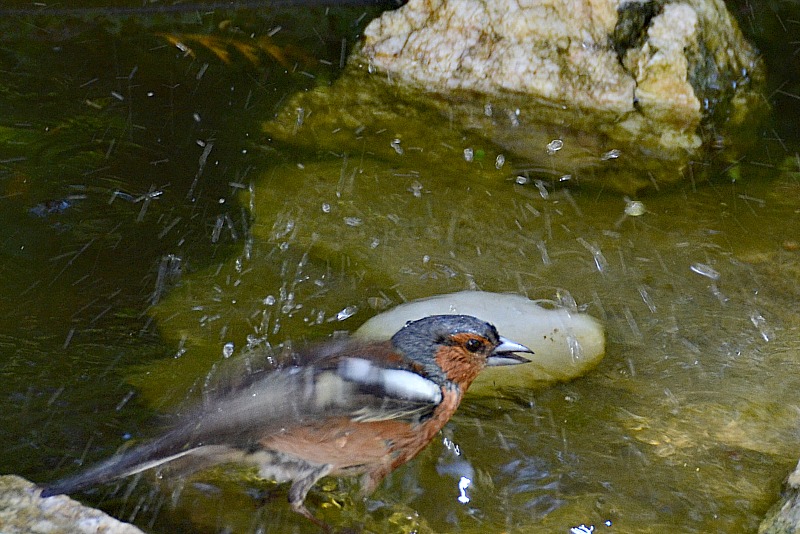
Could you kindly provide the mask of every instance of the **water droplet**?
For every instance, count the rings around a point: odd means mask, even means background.
[[[221,234],[222,229],[224,224],[224,217],[218,215],[213,231],[212,229],[211,242],[213,243],[217,243]]]
[[[536,245],[541,255],[542,261],[544,265],[550,265],[551,263],[545,242],[540,240],[541,241],[537,241]]]
[[[343,321],[351,317],[356,314],[358,310],[357,306],[347,306],[336,314],[336,320]]]
[[[768,342],[772,339],[773,335],[771,329],[767,326],[767,322],[761,313],[756,310],[750,314],[750,318],[753,325],[758,329],[761,336],[764,341]]]
[[[577,313],[578,309],[576,300],[567,289],[558,289],[556,293],[556,300],[559,306],[568,310],[573,313]]]
[[[516,110],[516,113],[508,109],[507,114],[510,123],[512,127],[517,127],[520,125],[519,116],[519,110]]]
[[[545,200],[549,198],[549,192],[548,192],[544,183],[542,180],[534,180],[534,184],[537,188],[539,192],[541,197]]]
[[[404,150],[401,145],[401,139],[397,138],[396,138],[391,141],[390,145],[395,151],[398,155],[402,155],[404,154]]]
[[[459,481],[458,485],[460,496],[459,494],[458,500],[460,503],[465,504],[470,502],[470,499],[466,492],[471,484],[471,480],[469,478],[462,476]]]
[[[655,304],[650,295],[646,287],[644,286],[639,286],[638,290],[643,301],[647,305],[649,309],[652,313],[656,313],[657,309]]]
[[[228,358],[233,354],[234,350],[234,343],[232,342],[228,342],[224,344],[223,349],[223,357],[227,359]]]
[[[695,263],[690,266],[690,270],[696,273],[715,281],[720,279],[720,273],[708,265],[700,263]]]
[[[569,332],[566,339],[571,361],[575,363],[581,362],[584,358],[583,350],[579,340],[576,336]]]
[[[465,148],[463,152],[464,157],[465,161],[470,162],[472,162],[474,158],[474,152],[472,148]]]
[[[621,153],[622,152],[618,149],[613,149],[608,151],[601,155],[601,161],[605,161],[617,159],[620,157]]]
[[[629,216],[633,216],[634,217],[643,215],[646,211],[644,205],[641,201],[631,200],[627,198],[625,200],[626,204],[624,209],[624,213]]]
[[[499,154],[496,158],[495,162],[495,166],[498,170],[502,168],[504,166],[505,162],[505,157],[503,154]]]
[[[577,241],[592,253],[598,272],[605,272],[608,268],[608,262],[604,256],[600,248],[590,243],[582,238],[578,238]]]
[[[552,156],[563,148],[563,141],[560,139],[555,139],[546,145],[546,149],[547,153]]]

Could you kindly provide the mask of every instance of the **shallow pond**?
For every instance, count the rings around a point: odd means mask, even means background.
[[[608,333],[607,355],[596,370],[569,383],[498,389],[495,395],[469,396],[447,428],[417,459],[393,473],[367,501],[359,500],[352,482],[328,480],[310,495],[308,505],[333,526],[361,525],[374,532],[567,532],[582,525],[597,532],[753,532],[800,454],[800,244],[800,136],[796,122],[800,79],[786,49],[800,30],[796,5],[776,3],[738,11],[744,29],[765,52],[770,76],[766,93],[775,113],[751,149],[706,155],[678,186],[643,192],[634,200],[609,190],[553,183],[547,175],[524,180],[496,162],[501,152],[422,114],[382,130],[344,131],[340,150],[302,126],[281,140],[270,124],[301,92],[337,79],[343,55],[374,12],[360,8],[262,12],[191,11],[98,17],[93,13],[53,16],[3,12],[0,150],[2,299],[0,380],[0,470],[43,483],[107,456],[128,441],[152,438],[162,426],[158,415],[196,393],[229,342],[239,352],[249,344],[301,343],[352,330],[383,309],[413,298],[472,288],[558,301],[602,319]],[[285,505],[286,488],[258,481],[249,473],[220,469],[200,478],[173,484],[144,476],[76,497],[155,532],[315,532]],[[270,36],[248,48],[249,35]]]

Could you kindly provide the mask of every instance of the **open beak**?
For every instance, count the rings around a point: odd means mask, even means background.
[[[520,352],[534,354],[532,350],[525,346],[500,336],[500,343],[488,357],[487,362],[487,366],[501,366],[521,364],[530,362],[530,360],[515,353]]]

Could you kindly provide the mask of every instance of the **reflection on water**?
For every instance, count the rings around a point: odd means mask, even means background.
[[[2,340],[3,470],[46,481],[108,455],[126,441],[154,436],[161,423],[150,415],[197,393],[213,365],[250,345],[300,342],[354,329],[378,311],[411,298],[471,288],[573,302],[604,322],[609,336],[608,355],[597,370],[580,380],[543,389],[501,388],[496,397],[468,398],[444,434],[413,462],[397,471],[366,501],[358,500],[352,481],[327,481],[307,501],[325,521],[380,531],[561,531],[594,525],[595,531],[752,532],[800,452],[798,346],[800,195],[797,139],[768,140],[739,164],[739,179],[731,184],[725,162],[697,162],[693,182],[630,199],[610,192],[562,186],[547,179],[517,181],[491,146],[464,158],[470,145],[442,123],[411,117],[386,131],[342,131],[364,148],[355,151],[314,144],[314,132],[299,126],[281,143],[260,136],[261,126],[309,80],[280,66],[261,69],[175,55],[147,26],[134,33],[81,29],[83,41],[32,40],[33,51],[3,57],[4,65],[29,73],[6,82],[18,116],[3,122],[3,146],[11,156],[2,162],[3,288]],[[197,480],[170,483],[143,476],[131,490],[127,480],[80,498],[156,531],[313,531],[285,506],[285,490],[234,469],[220,469]],[[32,83],[52,88],[39,113],[33,104]],[[434,152],[414,149],[422,137],[449,141]],[[258,29],[291,28],[291,18],[267,21]],[[325,49],[338,58],[343,37],[336,35]],[[360,14],[338,12],[348,29]]]

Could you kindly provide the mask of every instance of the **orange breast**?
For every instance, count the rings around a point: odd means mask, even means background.
[[[344,418],[331,418],[310,424],[294,427],[264,439],[260,443],[264,448],[285,453],[314,464],[329,464],[333,466],[332,475],[342,472],[352,474],[374,470],[379,465],[389,466],[393,469],[414,457],[426,446],[448,421],[459,405],[461,396],[457,390],[443,391],[443,399],[431,418],[418,425],[411,425],[404,421],[394,420],[359,422]]]

